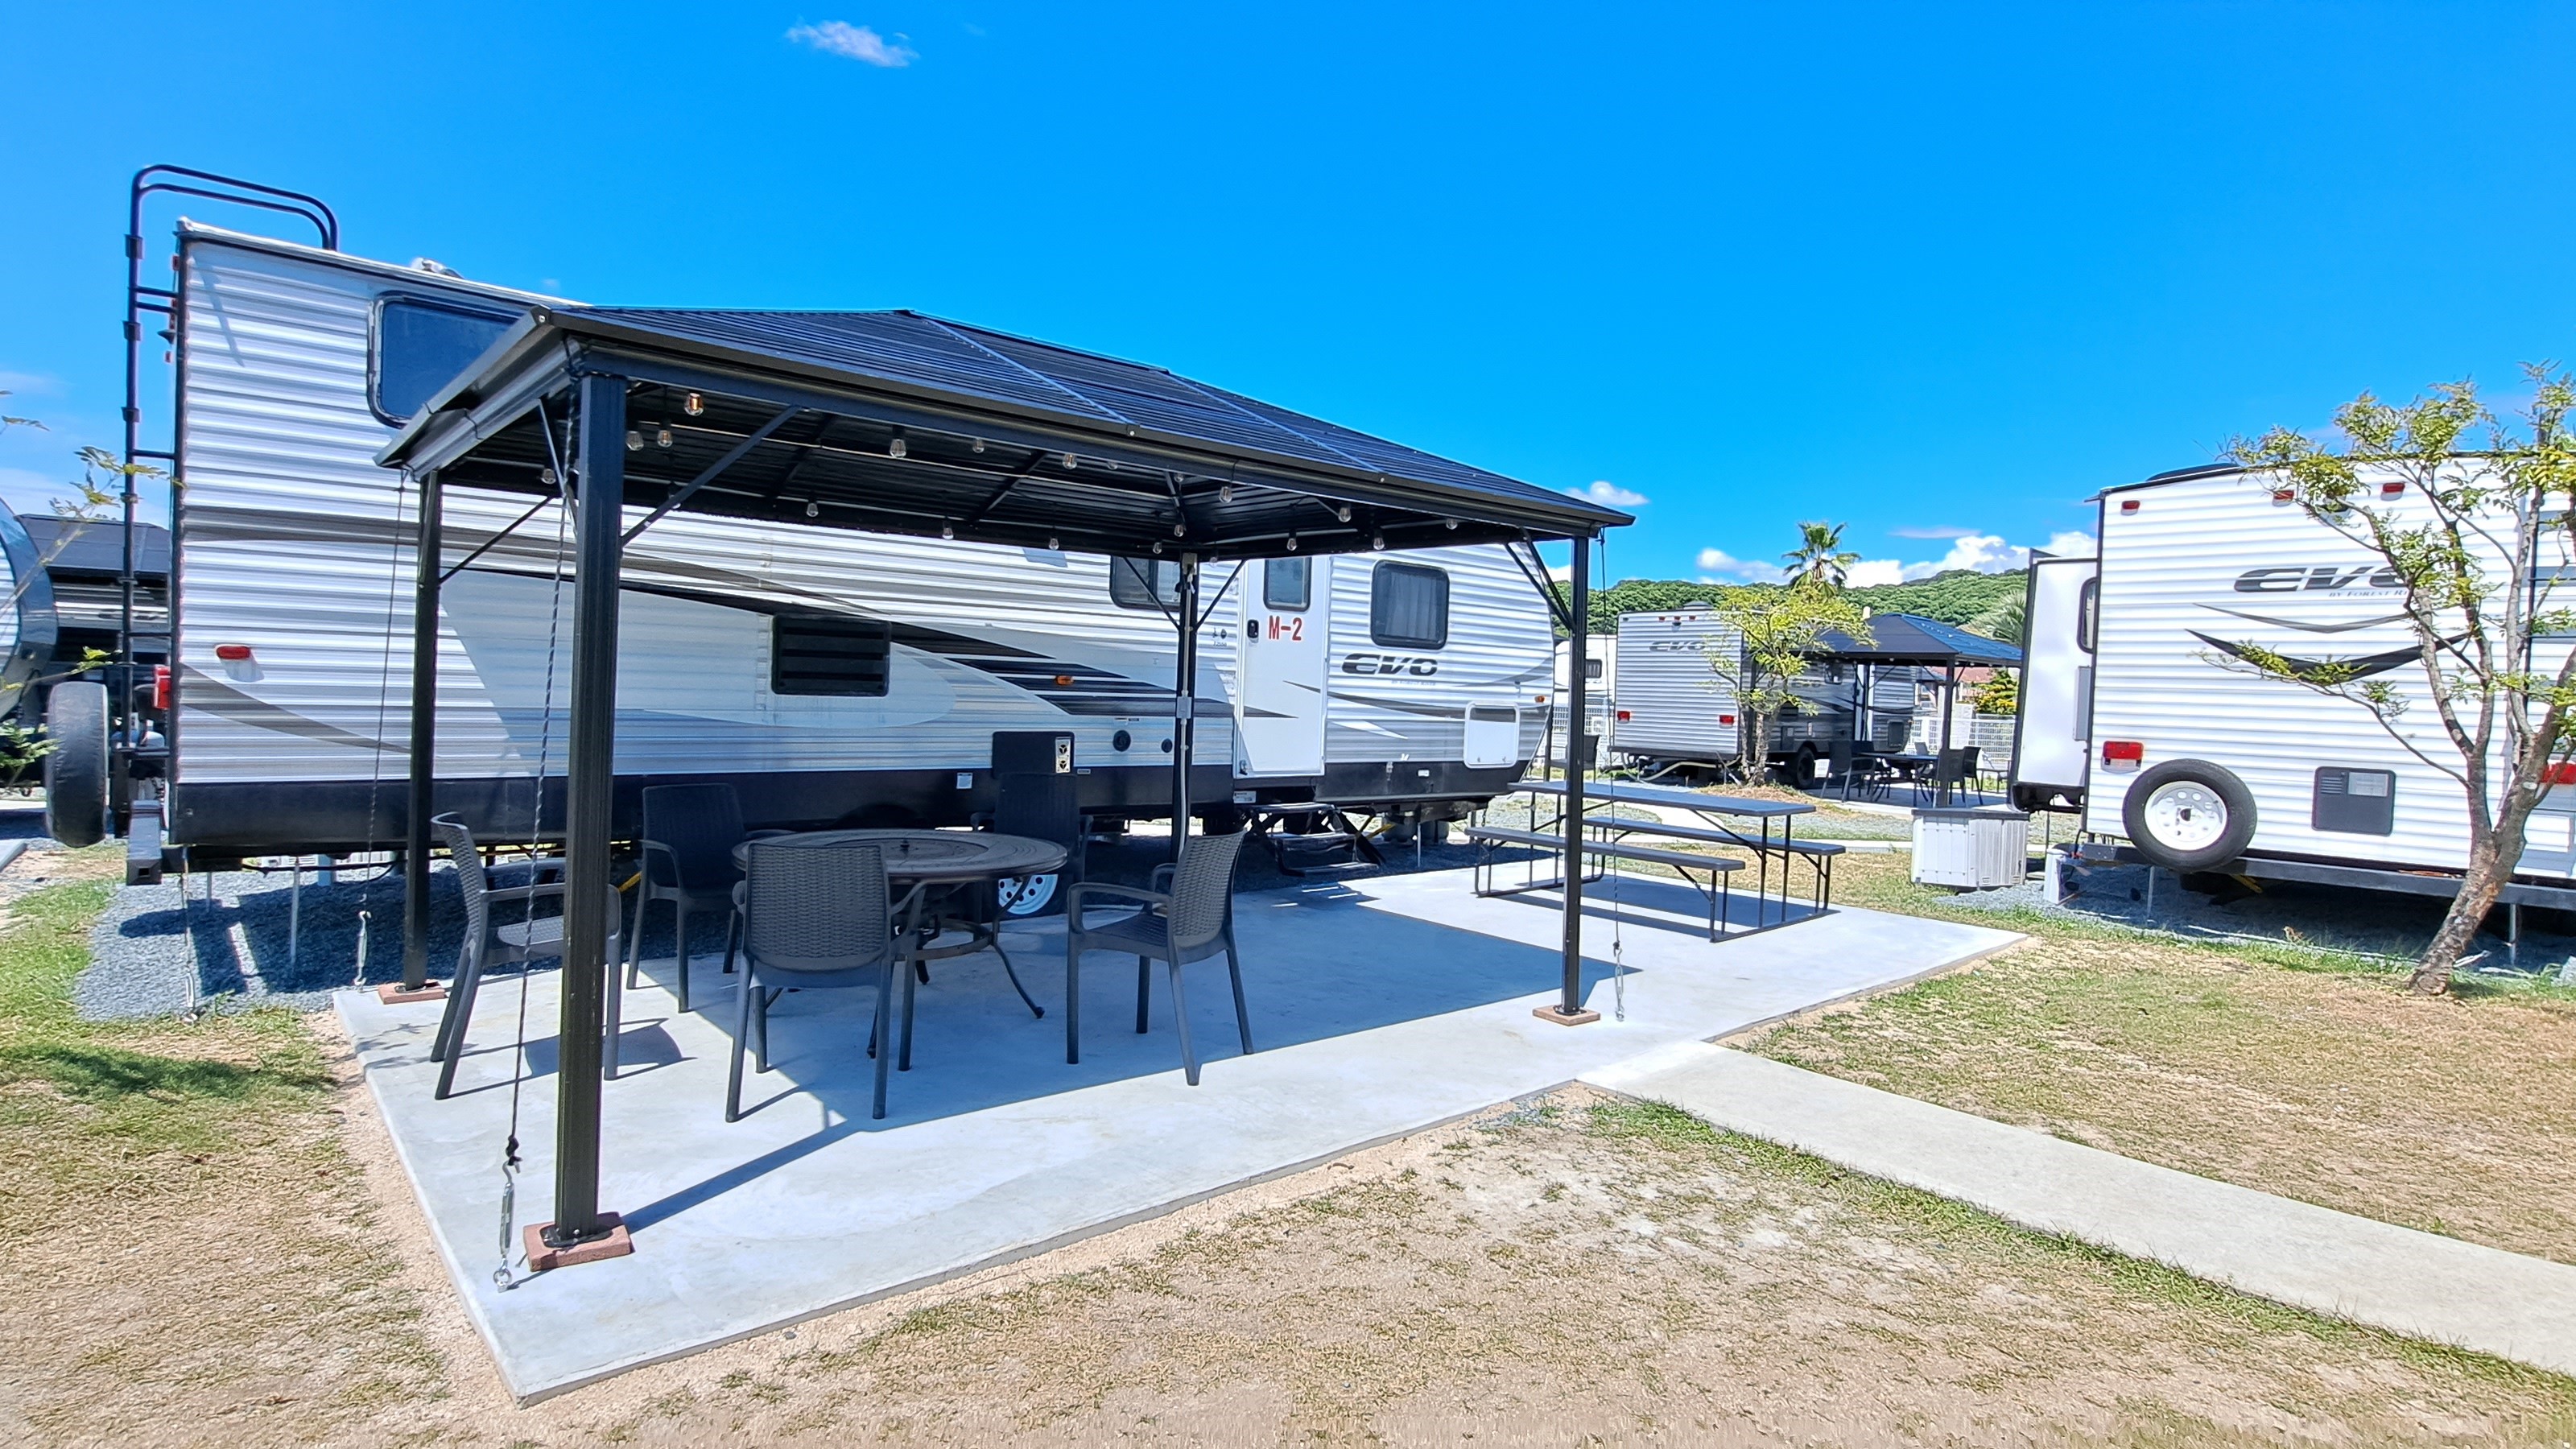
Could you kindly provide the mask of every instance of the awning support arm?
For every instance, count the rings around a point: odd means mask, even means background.
[[[537,502],[506,526],[440,574],[439,579],[441,584],[451,580],[477,559],[503,541],[550,503],[558,499],[541,497]]]
[[[1557,623],[1571,635],[1577,631],[1572,613],[1556,595],[1544,576],[1544,569],[1532,566],[1537,562],[1534,545],[1524,541],[1516,544],[1508,543],[1504,545],[1506,551],[1544,602]],[[1522,554],[1525,549],[1529,551],[1529,559],[1525,561]]]

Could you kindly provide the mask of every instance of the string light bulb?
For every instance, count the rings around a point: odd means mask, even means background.
[[[626,435],[625,445],[629,451],[640,451],[644,445],[644,441],[640,431],[630,429]]]
[[[1386,544],[1383,535],[1373,535],[1371,539],[1372,550],[1384,551]]]
[[[684,411],[688,416],[695,417],[702,415],[704,411],[704,403],[701,394],[693,391],[687,394],[684,400]]]
[[[887,456],[894,459],[901,459],[907,456],[907,441],[903,434],[898,430],[891,439],[887,448]]]
[[[655,442],[658,447],[667,449],[673,446],[674,436],[671,429],[666,425],[658,428],[655,438]]]
[[[1299,538],[1292,533],[1286,540],[1286,548],[1291,554],[1299,549]]]
[[[1158,556],[1164,552],[1164,546],[1160,541],[1156,541],[1151,546],[1151,553]]]
[[[1444,528],[1449,531],[1455,531],[1459,526],[1458,520],[1454,518],[1443,519]]]
[[[1335,513],[1338,521],[1346,523],[1350,521],[1352,516],[1352,511],[1349,506],[1343,505],[1336,508]]]
[[[940,536],[945,540],[953,540],[955,536],[954,525],[943,523]]]
[[[805,505],[805,517],[814,518],[819,516],[819,502],[810,498]]]
[[[1234,491],[1231,484],[1221,486],[1219,493],[1219,502],[1225,504],[1229,504],[1233,501]]]
[[[1058,537],[1051,535],[1047,537],[1046,548],[1050,551],[1057,551],[1059,547]]]
[[[985,450],[985,441],[980,438],[973,438],[971,442],[971,451],[976,454],[982,454]]]
[[[1076,456],[1070,452],[1065,452],[1061,460],[1063,468],[1069,471],[1076,469],[1078,465]]]
[[[551,487],[557,485],[559,481],[558,475],[552,467],[540,469],[539,480],[542,484]]]
[[[1186,537],[1186,526],[1182,523],[1176,522],[1173,527],[1173,533],[1176,538]]]

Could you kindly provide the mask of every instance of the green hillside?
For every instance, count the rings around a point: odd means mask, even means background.
[[[1966,627],[1994,637],[2018,639],[2020,606],[2025,596],[2027,571],[1987,574],[1955,569],[1926,580],[1894,585],[1850,589],[1851,598],[1874,612],[1904,612]],[[1688,603],[1714,601],[1731,586],[1681,581],[1629,580],[1593,591],[1590,598],[1590,633],[1614,633],[1619,614],[1676,609]],[[1566,585],[1558,584],[1559,596],[1564,597]]]

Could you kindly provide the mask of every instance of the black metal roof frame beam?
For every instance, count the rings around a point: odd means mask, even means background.
[[[630,544],[642,533],[718,478],[784,425],[802,412],[802,408],[784,408],[756,430],[742,438],[724,454],[623,534],[621,542]]]

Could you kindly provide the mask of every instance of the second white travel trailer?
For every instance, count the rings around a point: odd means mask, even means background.
[[[1688,604],[1678,609],[1620,615],[1613,654],[1619,682],[1610,730],[1610,749],[1649,770],[1720,769],[1739,759],[1742,715],[1733,686],[1712,667],[1711,651],[1740,647],[1738,632],[1707,604]],[[1890,752],[1901,748],[1917,705],[1919,669],[1909,664],[1866,663],[1822,656],[1792,686],[1800,702],[1775,722],[1766,759],[1797,781],[1812,781],[1837,744],[1848,742],[1861,752]]]
[[[263,855],[353,852],[396,844],[405,777],[418,488],[374,460],[401,423],[540,298],[408,267],[197,225],[182,225],[176,262],[175,677],[153,722],[166,741],[165,839],[199,863]],[[1175,563],[779,525],[681,512],[658,520],[624,554],[616,754],[621,810],[654,781],[728,781],[757,824],[961,823],[994,806],[997,736],[1049,730],[1067,738],[1084,808],[1105,822],[1170,813]],[[1207,570],[1194,804],[1215,815],[1314,800],[1401,820],[1455,818],[1517,777],[1539,746],[1553,635],[1546,604],[1501,545],[1279,559]],[[444,489],[445,579],[438,650],[437,799],[488,838],[517,839],[559,821],[568,687],[561,644],[574,604],[562,575],[567,525],[555,502],[452,485]],[[1045,346],[926,320],[994,353]],[[648,460],[670,431],[646,425],[627,442]],[[826,446],[783,427],[775,447]]]
[[[2464,788],[2443,770],[2460,760],[2433,707],[2397,578],[2372,551],[2305,512],[2270,480],[2230,465],[2174,471],[2100,494],[2099,558],[2042,560],[2034,567],[2027,612],[2030,650],[2014,785],[2016,804],[2080,809],[2091,855],[2138,859],[2179,871],[2213,871],[2446,895],[2467,858],[2468,828]],[[2576,791],[2553,790],[2533,817],[2510,903],[2576,906]],[[2384,681],[2404,707],[2386,727],[2364,706],[2255,672],[2242,662],[2247,651],[2349,667],[2351,678]],[[2431,514],[2401,478],[2366,478],[2373,504],[2402,526]],[[2555,671],[2572,640],[2551,636],[2530,642],[2532,669]],[[2548,587],[2573,560],[2556,559],[2536,571]]]

